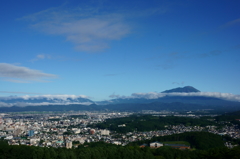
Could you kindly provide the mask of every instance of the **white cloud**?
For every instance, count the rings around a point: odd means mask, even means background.
[[[115,95],[115,91],[113,94],[108,97],[113,98],[121,98],[121,96],[116,94]]]
[[[118,98],[124,98],[122,99],[131,98],[140,98],[151,99],[155,99],[167,96],[199,96],[210,97],[222,99],[227,100],[233,101],[237,101],[240,102],[240,95],[236,95],[228,93],[210,92],[201,92],[183,93],[162,93],[151,92],[147,93],[134,93],[130,96],[118,96]]]
[[[81,101],[81,99],[87,99],[90,97],[83,95],[40,95],[32,96],[27,95],[23,96],[14,96],[0,97],[0,107],[6,107],[17,106],[21,107],[30,106],[35,106],[54,105],[61,105],[78,104],[88,105],[92,104],[92,102],[85,100],[87,101]],[[40,101],[43,99],[44,99],[44,101]]]
[[[108,43],[112,40],[118,40],[124,37],[130,33],[130,26],[126,22],[124,17],[122,14],[108,13],[100,13],[94,9],[88,8],[83,9],[81,8],[77,8],[65,9],[62,7],[57,8],[52,8],[30,15],[20,18],[20,20],[27,20],[31,22],[31,26],[36,29],[49,34],[60,35],[66,37],[66,40],[74,43],[76,49],[83,51],[100,51],[105,49],[109,47]]]
[[[53,74],[49,74],[42,72],[38,70],[28,69],[30,68],[20,66],[16,66],[11,64],[4,63],[0,63],[0,78],[2,78],[6,81],[20,83],[26,83],[34,81],[37,82],[49,82],[42,79],[46,79],[51,78],[56,78],[57,76]]]
[[[45,57],[45,55],[41,54],[37,55],[37,58],[40,59],[44,59]]]
[[[19,99],[29,100],[40,99],[46,98],[48,100],[59,99],[65,101],[67,101],[67,99],[74,99],[72,100],[79,98],[83,98],[87,99],[90,97],[83,95],[42,95],[32,96],[26,95],[24,96],[14,96],[0,97],[0,100],[4,100]]]
[[[36,56],[38,57],[36,58],[41,59],[51,59],[51,55],[45,54],[40,54]]]
[[[50,56],[52,55],[44,54],[38,54],[35,58],[30,61],[33,62],[40,60],[49,59],[53,58]]]
[[[10,103],[0,102],[0,107],[9,107],[16,106],[20,107],[33,106],[42,106],[57,105],[64,105],[77,104],[86,105],[90,105],[93,103],[89,102],[74,102],[58,103],[52,103],[48,102],[36,103],[26,102],[22,102]]]

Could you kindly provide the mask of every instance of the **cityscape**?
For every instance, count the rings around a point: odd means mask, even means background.
[[[137,131],[137,130],[123,134],[108,130],[88,127],[91,124],[104,122],[107,119],[127,117],[134,114],[134,112],[114,112],[110,113],[92,112],[78,112],[54,113],[39,114],[35,111],[34,114],[23,114],[19,113],[9,114],[2,114],[2,117],[0,121],[0,136],[6,140],[7,140],[9,145],[22,145],[46,147],[56,147],[54,148],[63,147],[70,148],[75,147],[77,148],[80,144],[103,141],[109,143],[124,146],[131,142],[150,139],[154,137],[163,136],[188,132],[204,131],[220,135],[227,135],[235,139],[240,139],[240,130],[238,126],[233,124],[229,125],[229,122],[222,122],[225,126],[218,127],[213,125],[209,125],[204,127],[198,126],[189,126],[181,124],[179,125],[166,125],[164,130],[154,130],[146,132]],[[199,118],[203,115],[195,115],[191,114],[185,115],[180,115],[177,113],[171,112],[171,116],[194,118]],[[160,116],[165,117],[170,114],[161,114],[164,112],[155,112],[155,116]],[[225,141],[225,145],[230,148],[238,145],[233,145]],[[118,127],[124,127],[127,125],[123,124],[122,125],[118,125]]]

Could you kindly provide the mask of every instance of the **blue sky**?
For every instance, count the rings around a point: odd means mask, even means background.
[[[214,0],[210,1],[204,0],[138,0],[128,1],[102,0],[98,1],[92,0],[85,1],[47,0],[36,1],[28,0],[1,0],[0,7],[0,96],[23,95],[84,95],[95,101],[109,99],[109,95],[130,95],[134,93],[160,92],[168,89],[190,85],[204,92],[215,92],[240,94],[240,9],[240,0]]]

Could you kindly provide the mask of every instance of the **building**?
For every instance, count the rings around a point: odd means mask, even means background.
[[[95,134],[95,130],[94,129],[90,129],[89,133],[92,135]]]
[[[158,148],[163,146],[163,143],[157,142],[158,141],[150,143],[150,148]]]
[[[35,139],[30,139],[30,144],[33,145],[37,143],[38,142],[40,142],[40,138],[33,138]]]
[[[123,144],[119,141],[112,141],[112,144],[119,145]]]
[[[34,136],[34,130],[29,130],[28,133],[29,138],[30,137]]]
[[[80,129],[76,128],[72,128],[72,131],[76,134],[78,134],[82,131]]]
[[[143,144],[138,147],[142,148],[147,147],[147,144]]]
[[[126,127],[126,125],[124,124],[120,125],[117,126],[119,127]]]
[[[101,135],[109,135],[110,133],[110,131],[108,130],[101,130]]]
[[[68,140],[66,142],[66,148],[68,149],[72,148],[72,141]]]
[[[14,131],[14,136],[19,136],[22,132],[23,131],[19,128]]]

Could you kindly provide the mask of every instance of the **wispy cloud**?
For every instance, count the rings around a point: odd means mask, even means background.
[[[176,67],[179,61],[184,60],[200,58],[208,58],[221,55],[224,51],[219,50],[215,49],[217,50],[212,50],[208,52],[204,53],[197,53],[197,54],[193,52],[185,52],[187,51],[182,52],[178,52],[162,53],[161,55],[145,59],[148,60],[157,60],[159,64],[155,65],[157,68],[161,68],[165,70],[172,69]]]
[[[236,45],[231,48],[236,49],[240,49],[240,44]]]
[[[159,67],[165,70],[171,69],[175,67],[175,63],[171,62],[165,62],[156,66]]]
[[[35,58],[31,60],[31,62],[40,61],[38,60],[52,59],[52,56],[48,54],[38,54]]]
[[[184,85],[185,82],[181,81],[183,82],[172,82],[172,84],[180,85]]]
[[[73,61],[77,62],[83,60],[78,58],[73,58],[69,57],[56,55],[44,54],[39,54],[33,59],[29,61],[33,62],[43,60],[50,60],[65,61]]]
[[[230,21],[219,27],[219,29],[225,29],[233,26],[240,25],[240,18]]]
[[[62,6],[57,8],[52,8],[36,13],[20,18],[20,20],[25,20],[30,21],[32,27],[43,32],[50,34],[56,35],[60,35],[66,37],[66,40],[74,43],[77,50],[83,51],[87,51],[91,52],[104,50],[109,47],[109,42],[113,40],[117,40],[121,39],[130,33],[131,27],[126,23],[124,15],[117,13],[111,12],[107,13],[105,12],[101,12],[97,9],[89,8],[90,7],[82,8],[73,8],[67,9]]]
[[[37,59],[51,59],[51,55],[45,54],[39,54],[38,56],[37,54]]]
[[[23,92],[9,91],[0,91],[0,93],[4,93],[17,94],[41,94],[43,93],[39,93],[27,92]]]
[[[220,54],[223,52],[219,50],[213,50],[207,53],[198,54],[197,56],[203,58],[208,57],[221,55]]]
[[[160,64],[156,65],[156,67],[159,67],[165,70],[171,69],[175,67],[177,65],[177,61],[184,59],[187,59],[191,57],[191,55],[189,55],[185,52],[172,52],[168,53],[164,53],[157,57],[148,58],[148,60],[156,60],[161,61]]]
[[[21,66],[17,66],[10,64],[4,63],[0,63],[0,78],[1,78],[6,81],[18,83],[38,82],[49,82],[44,79],[48,79],[51,78],[55,78],[58,76],[53,74],[48,74],[40,71]]]

